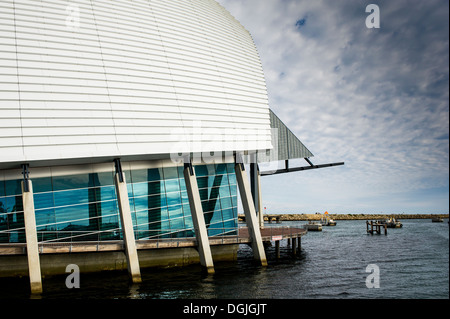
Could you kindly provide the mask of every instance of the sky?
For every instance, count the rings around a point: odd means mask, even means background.
[[[385,213],[449,213],[449,0],[414,1],[312,0],[218,0],[252,35],[259,53],[265,74],[270,107],[315,156],[311,159],[314,164],[345,162],[344,166],[263,177],[261,181],[263,201],[266,213]],[[380,28],[367,28],[366,19],[373,23],[373,11],[365,12],[368,4],[375,4],[379,7]],[[302,159],[292,161],[290,167],[309,165]]]

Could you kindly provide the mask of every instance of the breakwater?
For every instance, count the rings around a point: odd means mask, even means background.
[[[422,219],[445,218],[449,218],[449,214],[328,214],[329,217],[335,220],[379,220],[388,218],[393,217],[399,220],[414,219]],[[272,214],[269,216],[279,216],[281,221],[300,221],[319,220],[325,215],[316,213],[318,214]],[[244,215],[239,214],[239,218],[243,218]]]

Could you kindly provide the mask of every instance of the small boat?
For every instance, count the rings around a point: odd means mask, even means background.
[[[434,218],[432,218],[432,222],[443,222],[444,220],[442,218],[436,217]]]
[[[333,220],[333,219],[326,217],[328,218],[322,218],[320,222],[323,226],[336,226],[336,221]]]
[[[303,228],[309,231],[322,231],[322,224],[318,222],[309,221],[307,225],[306,223],[303,227],[305,227]]]
[[[381,221],[379,221],[379,223],[384,224],[386,224],[387,228],[401,228],[403,226],[401,222],[397,220],[393,217],[392,218]]]
[[[324,215],[320,221],[320,223],[324,226],[336,226],[336,222],[333,219],[329,217],[328,212],[325,212]]]

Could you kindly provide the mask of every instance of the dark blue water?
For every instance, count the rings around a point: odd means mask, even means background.
[[[338,221],[336,227],[324,227],[322,232],[310,232],[302,238],[302,252],[294,258],[290,254],[286,241],[281,242],[281,259],[275,260],[275,247],[268,247],[267,254],[269,265],[266,269],[253,264],[251,249],[247,246],[241,246],[237,262],[215,264],[216,273],[212,275],[204,275],[199,266],[162,270],[142,269],[143,284],[129,286],[126,272],[113,272],[98,274],[81,274],[79,289],[66,289],[64,275],[43,279],[43,299],[65,298],[138,299],[326,299],[449,299],[449,226],[446,219],[444,223],[433,223],[429,220],[402,220],[403,229],[388,229],[388,235],[367,235],[365,221]],[[0,293],[0,297],[19,298],[29,298],[27,277],[17,281],[0,281],[0,291],[9,293]],[[366,279],[369,274],[365,269],[371,263],[379,268],[379,288],[367,288]],[[298,226],[305,222],[283,222],[282,226]]]

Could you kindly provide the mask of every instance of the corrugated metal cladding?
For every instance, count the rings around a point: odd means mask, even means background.
[[[217,151],[271,149],[270,120],[267,93],[263,71],[256,48],[249,32],[214,0],[68,0],[0,0],[0,163],[40,160],[150,154],[167,154],[188,149],[192,151]]]
[[[305,158],[313,157],[314,156],[305,146],[278,117],[271,109],[270,114],[271,126],[274,130],[272,136],[273,140],[272,141],[275,149],[278,149],[278,153],[270,152],[271,156],[270,161],[279,160],[283,160]]]

